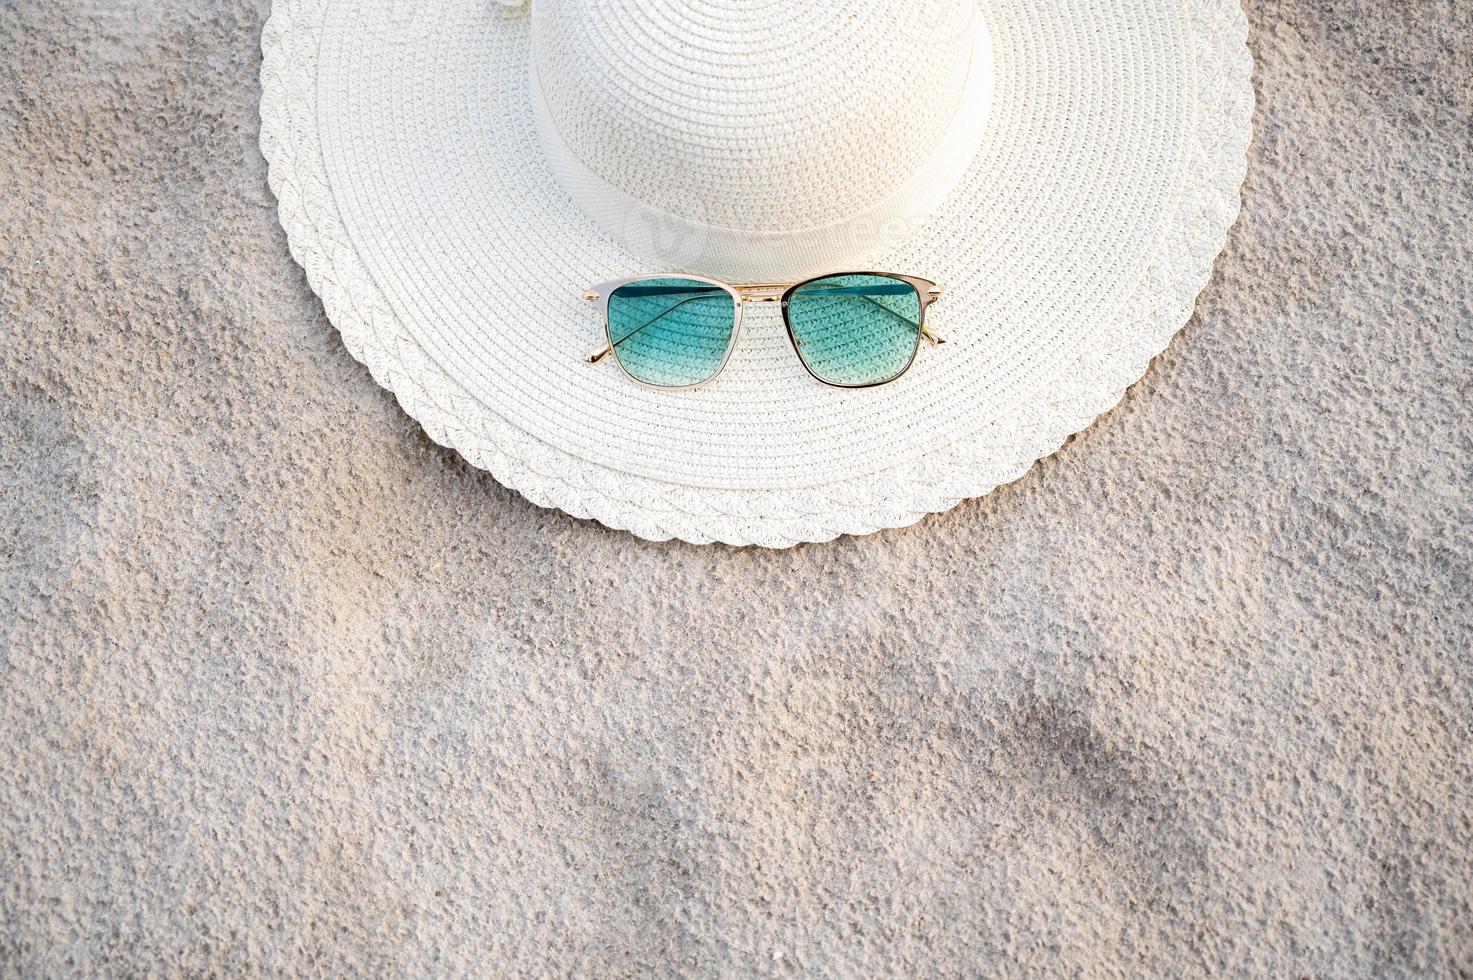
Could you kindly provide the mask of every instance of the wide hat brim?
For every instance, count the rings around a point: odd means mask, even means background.
[[[1237,212],[1253,103],[1244,19],[1236,0],[1057,2],[986,0],[979,7],[992,39],[996,86],[980,154],[923,228],[855,265],[927,276],[947,287],[932,324],[949,339],[895,384],[867,390],[832,389],[812,381],[791,351],[775,307],[749,310],[739,348],[715,385],[679,394],[646,390],[582,360],[603,329],[579,296],[586,285],[624,275],[655,271],[577,208],[543,160],[528,102],[530,13],[471,0],[409,6],[392,0],[277,0],[263,34],[261,142],[291,248],[349,349],[432,436],[535,502],[651,538],[780,547],[904,525],[1012,480],[1116,402],[1188,318]]]

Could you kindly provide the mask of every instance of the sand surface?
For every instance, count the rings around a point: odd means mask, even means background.
[[[287,250],[256,143],[261,0],[142,3],[0,1],[0,974],[918,974],[1459,975],[1473,970],[1473,397],[1473,3],[1250,3],[1259,105],[1243,214],[1193,321],[1117,409],[1014,485],[907,530],[780,552],[651,544],[533,506],[430,442],[345,350]]]

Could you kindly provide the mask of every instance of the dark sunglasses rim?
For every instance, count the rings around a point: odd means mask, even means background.
[[[854,271],[833,272],[808,278],[792,285],[782,294],[781,301],[783,319],[790,344],[799,360],[810,376],[826,386],[851,390],[877,387],[894,382],[910,370],[918,356],[925,328],[925,317],[928,306],[939,297],[935,283],[924,278],[879,271],[858,270]],[[918,320],[915,338],[904,366],[888,377],[874,381],[855,383],[845,383],[829,380],[818,374],[808,362],[801,349],[794,331],[790,314],[790,299],[803,287],[819,281],[847,276],[868,276],[905,282],[915,291],[918,302]]]

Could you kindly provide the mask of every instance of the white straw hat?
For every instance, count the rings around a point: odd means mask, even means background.
[[[465,0],[276,0],[263,37],[262,145],[291,247],[349,348],[432,436],[536,502],[650,538],[779,546],[904,525],[1015,478],[1115,402],[1187,319],[1237,211],[1252,105],[1244,21],[1236,0],[539,0],[524,6]],[[591,283],[675,270],[737,281],[795,281],[814,273],[878,268],[942,282],[945,296],[926,316],[948,345],[923,351],[912,370],[890,385],[849,391],[816,383],[792,353],[777,306],[751,306],[725,373],[703,390],[662,393],[632,384],[614,367],[584,363],[604,337],[599,313],[579,297]]]

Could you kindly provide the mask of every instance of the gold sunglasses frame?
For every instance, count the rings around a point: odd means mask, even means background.
[[[947,343],[927,327],[926,318],[927,309],[940,298],[944,288],[929,279],[884,271],[859,270],[826,273],[791,283],[758,283],[734,285],[710,277],[678,272],[652,273],[611,280],[593,286],[583,292],[583,301],[598,303],[603,322],[606,345],[584,359],[594,365],[610,355],[626,378],[642,387],[660,391],[675,392],[699,389],[714,382],[724,370],[739,340],[745,303],[780,302],[787,335],[796,356],[811,377],[829,387],[856,389],[875,387],[896,381],[910,370],[916,359],[922,340],[934,347]],[[880,381],[857,384],[847,384],[826,380],[815,373],[801,353],[789,318],[789,301],[794,292],[801,287],[820,280],[845,275],[863,275],[883,277],[905,282],[915,289],[919,302],[919,321],[915,345],[905,366],[893,376]],[[694,384],[682,386],[665,386],[648,383],[636,377],[625,368],[615,352],[608,307],[612,293],[626,285],[661,278],[687,279],[719,287],[733,297],[734,319],[732,333],[720,364],[710,376]]]

